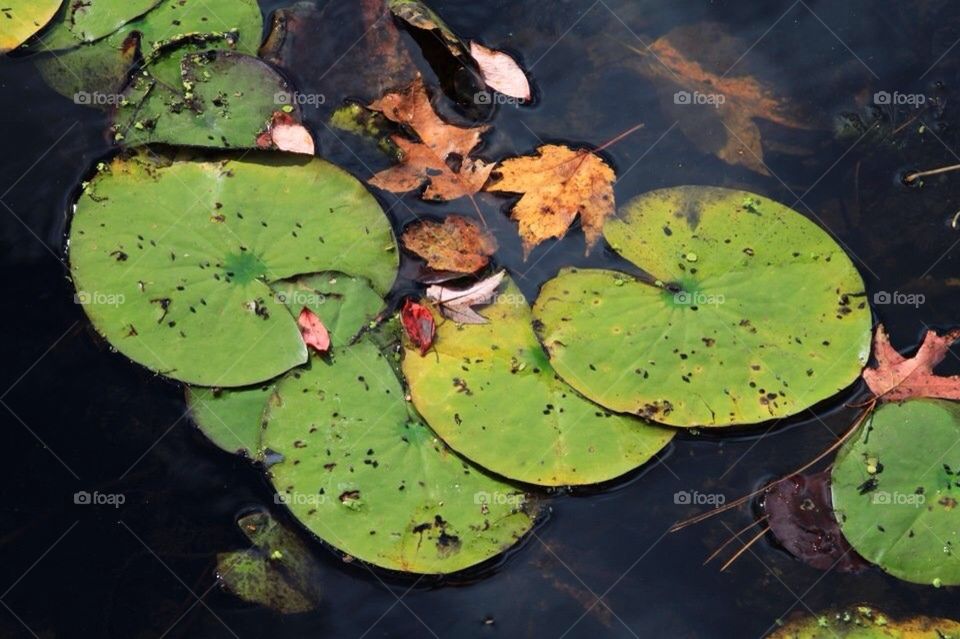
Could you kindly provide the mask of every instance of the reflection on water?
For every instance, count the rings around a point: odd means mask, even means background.
[[[0,494],[4,505],[2,559],[11,588],[1,600],[39,636],[157,637],[229,637],[362,636],[375,636],[760,637],[780,616],[867,600],[894,613],[956,614],[952,593],[904,584],[873,570],[858,576],[816,572],[767,543],[757,544],[726,572],[700,565],[710,551],[751,520],[747,511],[666,536],[668,525],[702,507],[682,495],[736,498],[769,477],[788,471],[820,452],[852,419],[841,398],[798,419],[727,436],[681,436],[661,461],[612,486],[553,497],[553,513],[525,544],[497,567],[446,584],[398,579],[343,562],[323,549],[327,598],[318,613],[283,620],[210,589],[214,553],[243,543],[233,524],[233,515],[251,505],[272,503],[269,488],[254,469],[207,446],[185,421],[180,390],[111,354],[84,321],[60,261],[68,205],[79,182],[106,152],[102,116],[64,100],[45,87],[26,60],[0,61],[0,101],[6,130],[1,187],[4,278],[4,420],[10,472]],[[950,2],[663,2],[624,0],[435,0],[434,6],[460,34],[517,52],[537,82],[535,107],[499,106],[482,154],[490,160],[528,152],[546,141],[598,146],[640,122],[646,126],[603,152],[618,171],[617,200],[666,185],[707,184],[741,188],[774,197],[820,222],[854,255],[895,344],[914,343],[925,326],[957,322],[955,245],[960,237],[949,225],[960,206],[960,175],[928,178],[920,188],[905,188],[898,180],[905,170],[960,162],[955,110],[960,8]],[[674,43],[705,72],[734,83],[748,76],[775,95],[787,115],[779,122],[745,117],[734,100],[722,104],[700,85],[691,89],[650,71],[651,55],[665,55],[664,43]],[[502,201],[484,195],[481,203],[507,254],[503,261],[529,296],[564,264],[606,263],[611,256],[584,258],[582,234],[542,246],[524,263],[511,222],[497,212]],[[319,129],[320,149],[361,177],[370,175],[349,146],[356,142]],[[434,206],[409,196],[384,200],[398,224],[422,212],[462,211],[461,202]],[[721,159],[729,130],[760,136],[762,157]],[[73,503],[79,490],[126,496],[122,506]],[[29,636],[11,612],[1,611],[3,636]],[[679,89],[691,93],[689,103],[672,101]],[[288,2],[262,2],[268,11]]]

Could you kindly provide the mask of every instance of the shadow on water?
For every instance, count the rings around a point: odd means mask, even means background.
[[[789,613],[869,600],[891,612],[956,615],[956,593],[906,584],[873,569],[858,577],[807,569],[770,543],[757,544],[724,574],[701,561],[752,517],[749,507],[669,536],[668,526],[705,508],[678,497],[681,493],[733,499],[816,456],[850,423],[849,392],[790,421],[727,434],[683,434],[656,462],[608,486],[546,496],[552,512],[521,548],[482,570],[443,581],[400,579],[350,563],[317,544],[327,577],[325,601],[316,613],[284,618],[234,599],[213,586],[212,569],[216,552],[245,545],[232,519],[253,505],[273,506],[271,493],[259,470],[208,445],[186,419],[180,390],[110,352],[86,322],[67,281],[61,247],[71,199],[79,182],[107,152],[103,117],[48,90],[28,60],[0,60],[0,99],[5,135],[1,175],[3,286],[3,433],[10,474],[0,490],[3,511],[0,550],[4,574],[0,635],[29,636],[20,621],[41,637],[484,637],[758,637]],[[929,177],[921,188],[907,188],[898,180],[906,168],[931,168],[957,162],[957,86],[960,7],[946,1],[769,3],[558,0],[434,0],[433,5],[459,33],[516,52],[537,81],[538,100],[532,108],[498,107],[482,155],[492,159],[527,153],[546,140],[597,146],[641,121],[644,128],[603,152],[619,173],[616,196],[621,203],[650,189],[683,184],[706,184],[741,188],[775,198],[812,217],[845,246],[867,281],[869,292],[923,295],[922,304],[876,306],[896,345],[915,343],[927,326],[948,326],[960,320],[955,252],[960,235],[949,223],[960,206],[960,176]],[[789,98],[815,127],[800,131],[761,122],[770,176],[729,165],[700,150],[662,106],[655,86],[636,71],[641,51],[672,28],[712,21],[745,43],[742,65]],[[608,251],[585,258],[582,232],[541,246],[524,263],[513,225],[500,210],[509,200],[485,195],[477,199],[505,251],[500,265],[512,271],[528,298],[562,266],[613,265]],[[419,215],[465,212],[461,204],[426,204],[412,195],[383,199],[398,227]],[[936,96],[947,106],[922,112],[867,106],[876,91]],[[370,174],[338,140],[321,139],[321,149],[363,179]],[[76,491],[123,494],[122,506],[74,504]],[[288,3],[262,1],[265,12]]]

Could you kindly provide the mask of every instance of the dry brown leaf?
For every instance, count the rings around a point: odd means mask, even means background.
[[[376,187],[395,192],[408,192],[428,183],[422,198],[432,200],[450,200],[475,193],[481,189],[488,179],[494,165],[467,156],[480,142],[481,135],[487,130],[486,126],[467,128],[452,125],[441,119],[434,110],[422,78],[418,77],[412,84],[401,91],[387,94],[370,105],[371,109],[382,113],[390,120],[411,128],[419,137],[417,143],[396,134],[392,139],[402,153],[402,163],[376,174],[369,182]]]
[[[758,117],[786,127],[802,129],[812,128],[793,114],[794,109],[770,87],[750,75],[738,74],[739,59],[748,48],[746,43],[730,36],[717,24],[701,23],[676,28],[652,43],[648,50],[633,49],[643,57],[642,71],[647,76],[661,84],[661,103],[678,120],[681,130],[699,148],[732,165],[741,165],[763,175],[771,174],[765,165],[761,133],[755,121]]]
[[[487,86],[504,95],[528,102],[532,96],[530,85],[525,72],[511,56],[503,52],[488,48],[476,42],[470,42],[471,55],[478,66],[482,77]]]
[[[879,325],[875,333],[874,348],[876,367],[865,369],[862,376],[870,389],[876,396],[886,401],[901,401],[919,397],[960,400],[960,376],[940,377],[932,371],[945,357],[951,345],[960,338],[960,329],[950,331],[942,336],[931,330],[927,332],[921,345],[912,358],[905,358],[894,349],[883,326]]]
[[[531,250],[546,239],[563,237],[579,214],[586,239],[587,255],[601,238],[604,221],[615,212],[613,184],[616,176],[612,168],[599,156],[586,150],[574,150],[562,145],[546,145],[537,149],[537,155],[507,159],[497,166],[499,180],[486,187],[488,191],[524,194],[512,209],[511,217],[518,222],[525,258],[529,256]]]
[[[457,215],[450,215],[441,222],[426,220],[414,223],[405,230],[402,236],[403,244],[407,249],[425,260],[431,269],[466,274],[473,273],[487,266],[489,259],[496,251],[498,247],[495,239],[471,220]]]

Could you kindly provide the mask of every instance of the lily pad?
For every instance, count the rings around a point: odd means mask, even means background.
[[[5,0],[3,7],[0,7],[0,53],[6,53],[18,47],[49,23],[64,0]]]
[[[452,573],[483,562],[512,547],[533,525],[535,509],[526,503],[522,492],[458,458],[408,408],[403,389],[384,354],[367,338],[350,347],[334,349],[329,362],[313,357],[309,369],[290,373],[277,386],[277,401],[269,406],[263,440],[267,456],[283,460],[269,467],[272,482],[293,514],[317,536],[348,555],[387,569],[426,574]]]
[[[957,525],[958,512],[954,512],[960,502],[960,447],[955,446],[960,438],[960,405],[945,400],[914,400],[903,403],[882,405],[839,452],[832,471],[832,491],[834,506],[843,534],[858,553],[890,574],[907,581],[935,586],[960,584],[960,530]]]
[[[273,284],[275,295],[296,317],[303,308],[311,309],[320,319],[329,332],[333,347],[345,346],[372,320],[383,310],[384,302],[365,279],[328,271]],[[274,382],[252,388],[236,389],[219,389],[200,387],[190,387],[187,392],[187,402],[194,422],[213,443],[224,450],[254,458],[259,456],[263,415],[275,387]]]
[[[567,269],[544,285],[533,310],[539,335],[559,375],[587,397],[615,411],[637,414],[669,425],[685,427],[750,424],[793,415],[837,393],[857,379],[870,353],[871,318],[862,278],[840,247],[813,222],[779,203],[746,192],[712,187],[679,187],[655,191],[634,199],[603,230],[612,246],[651,276],[643,278],[612,271]]]
[[[872,607],[861,605],[841,610],[832,610],[819,615],[801,615],[769,635],[766,639],[960,639],[960,623],[953,620],[920,616],[902,619],[895,619]]]
[[[220,44],[210,48],[222,48],[256,56],[262,36],[263,16],[256,0],[163,0],[155,8],[136,19],[128,22],[105,38],[45,57],[37,61],[38,68],[47,83],[56,91],[90,106],[105,108],[116,106],[121,99],[119,95],[131,66],[141,54],[147,63],[167,44],[181,41],[188,36],[203,35],[211,39],[218,35]],[[48,51],[52,48],[41,39],[36,48],[41,51]]]
[[[448,445],[474,462],[504,477],[534,484],[552,486],[590,484],[613,479],[644,464],[673,438],[673,430],[654,426],[632,416],[614,414],[590,402],[558,378],[531,328],[531,309],[515,284],[509,279],[494,303],[480,311],[489,323],[460,326],[449,320],[438,327],[434,348],[424,358],[413,344],[406,346],[403,365],[415,407]]]
[[[266,63],[253,56],[222,50],[190,50],[207,47],[206,42],[184,47],[167,47],[163,54],[140,71],[124,92],[124,97],[116,113],[114,127],[116,138],[131,146],[152,143],[221,148],[256,148],[258,136],[266,129],[274,113],[292,102],[292,90],[284,79]]]
[[[269,285],[302,274],[334,269],[367,278],[379,294],[386,293],[395,277],[398,262],[396,240],[378,203],[357,180],[335,166],[318,159],[308,161],[278,153],[231,155],[205,160],[155,158],[145,152],[128,159],[118,158],[99,172],[78,200],[70,235],[71,274],[91,322],[117,350],[154,371],[191,384],[219,387],[259,384],[307,361],[307,351],[294,318]]]
[[[130,22],[135,20],[159,5],[166,0],[85,0],[81,2],[72,0],[65,3],[51,28],[45,32],[38,43],[39,48],[46,50],[57,50],[73,48],[82,44],[93,42],[114,33]]]
[[[310,548],[299,539],[297,535],[276,521],[265,511],[255,511],[240,518],[237,524],[254,545],[251,549],[217,554],[217,578],[230,592],[247,601],[265,606],[282,614],[293,614],[307,612],[316,608],[321,599],[322,591],[321,585],[322,573],[319,562],[314,558]]]

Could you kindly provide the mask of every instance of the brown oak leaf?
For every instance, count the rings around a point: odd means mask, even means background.
[[[765,164],[761,133],[755,121],[759,118],[787,127],[799,129],[811,128],[794,114],[794,109],[769,86],[750,75],[740,73],[738,68],[746,44],[726,33],[720,26],[713,23],[701,23],[676,28],[654,41],[647,50],[632,49],[642,56],[642,73],[660,84],[660,97],[663,108],[676,118],[685,136],[700,149],[732,165],[740,165],[763,175],[770,174]]]
[[[526,259],[531,250],[546,239],[563,237],[579,214],[586,239],[587,255],[601,238],[604,221],[615,212],[615,204],[613,186],[616,176],[612,168],[599,156],[587,150],[574,150],[562,145],[546,145],[539,148],[536,155],[507,159],[497,166],[497,180],[487,187],[488,191],[524,194],[512,209],[511,217],[518,222]]]
[[[498,247],[495,239],[470,219],[456,215],[450,215],[441,222],[426,220],[415,223],[406,228],[401,238],[406,249],[424,259],[430,269],[465,274],[473,273],[487,266],[489,259],[496,251]]]
[[[932,330],[927,332],[921,345],[912,358],[905,358],[894,349],[883,326],[879,324],[875,334],[874,347],[875,367],[865,369],[862,376],[870,389],[877,397],[887,401],[900,401],[921,397],[960,400],[960,376],[943,377],[935,374],[933,369],[944,359],[951,345],[960,338],[960,329],[954,329],[941,336]]]
[[[480,190],[488,179],[494,165],[479,159],[469,158],[469,154],[480,142],[481,135],[489,128],[485,126],[465,128],[446,123],[434,110],[422,77],[418,77],[413,83],[401,91],[387,94],[370,105],[371,109],[382,113],[390,120],[410,128],[418,135],[420,141],[413,141],[397,134],[391,138],[403,154],[401,164],[382,171],[369,180],[372,185],[393,192],[407,192],[428,184],[422,198],[430,200],[450,200],[473,194]]]

